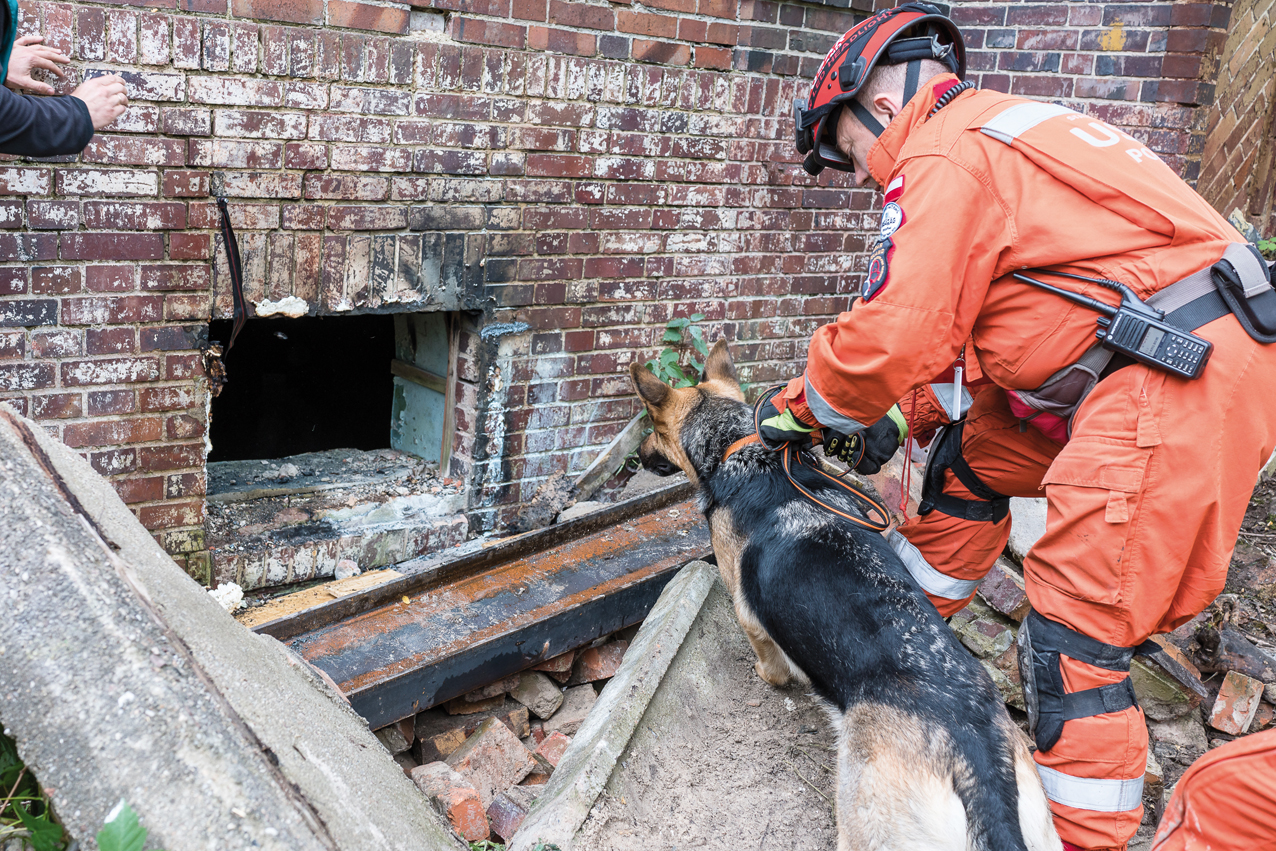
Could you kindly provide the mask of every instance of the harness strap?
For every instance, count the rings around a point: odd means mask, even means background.
[[[1062,717],[1064,721],[1123,711],[1138,704],[1131,680],[1128,676],[1118,682],[1064,695]]]
[[[976,522],[1001,522],[1009,512],[1010,498],[988,487],[970,467],[961,454],[961,438],[964,428],[964,419],[944,428],[931,450],[931,460],[926,469],[918,513],[923,516],[937,510],[949,516]],[[951,470],[955,476],[977,499],[968,500],[942,493],[944,470]]]
[[[761,442],[759,435],[755,432],[740,439],[734,442],[727,448],[722,457],[721,461],[724,462],[734,454],[745,447],[752,444]]]

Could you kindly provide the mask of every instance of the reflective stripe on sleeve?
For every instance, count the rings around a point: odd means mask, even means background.
[[[1103,778],[1083,778],[1065,774],[1055,769],[1039,765],[1037,767],[1047,797],[1052,801],[1075,808],[1101,812],[1123,812],[1135,809],[1141,803],[1144,780],[1142,776],[1127,780]]]
[[[818,392],[813,386],[809,378],[805,376],[805,400],[816,420],[822,425],[833,429],[849,436],[865,429],[864,425],[853,419],[842,414],[832,407]]]
[[[954,422],[964,416],[973,402],[973,398],[967,388],[963,385],[960,406],[960,410],[956,411],[951,410],[953,395],[953,383],[946,384],[930,384],[931,388],[948,417],[950,422]]]
[[[953,600],[963,600],[978,588],[980,580],[963,580],[954,578],[941,573],[929,564],[913,544],[897,530],[893,530],[887,540],[923,590],[935,596]]]
[[[979,131],[1010,146],[1016,138],[1048,119],[1073,112],[1067,108],[1047,103],[1021,103],[1000,113],[982,126]]]

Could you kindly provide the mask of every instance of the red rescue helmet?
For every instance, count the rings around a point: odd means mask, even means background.
[[[836,143],[836,127],[842,106],[847,105],[868,130],[879,136],[885,129],[855,97],[876,65],[908,64],[903,100],[906,104],[917,91],[921,60],[933,59],[946,65],[960,78],[964,79],[966,67],[964,44],[959,29],[938,7],[916,1],[877,13],[845,33],[829,52],[817,71],[808,98],[794,100],[796,146],[806,157],[802,167],[812,175],[817,175],[826,167],[849,172],[854,171],[854,163],[839,150]]]

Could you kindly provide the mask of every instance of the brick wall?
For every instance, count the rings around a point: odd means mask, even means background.
[[[143,6],[25,2],[21,30],[42,33],[87,72],[125,71],[134,106],[78,158],[0,164],[0,394],[89,458],[193,574],[206,570],[201,538],[207,391],[198,353],[209,319],[229,316],[229,293],[210,192],[227,194],[244,255],[249,301],[298,296],[314,315],[465,307],[459,362],[453,473],[469,482],[475,526],[499,528],[554,471],[580,471],[637,410],[625,374],[628,363],[652,357],[667,319],[701,311],[709,335],[731,338],[744,380],[765,385],[798,373],[811,331],[848,305],[876,222],[875,197],[833,172],[811,181],[797,167],[791,140],[791,102],[835,38],[861,14],[817,3],[693,0],[562,2],[558,0],[422,0],[413,6],[332,0],[148,0]],[[1195,160],[1189,118],[1206,94],[1200,70],[1170,61],[1178,30],[1214,30],[1214,7],[1188,3],[1112,4],[958,3],[953,15],[967,31],[972,79],[982,86],[1061,101],[1127,129],[1187,174]]]
[[[1208,57],[1217,78],[1217,100],[1198,119],[1204,141],[1198,191],[1225,215],[1238,208],[1266,236],[1276,235],[1276,3],[1271,0],[1239,0],[1231,10],[1230,27],[1219,50]]]

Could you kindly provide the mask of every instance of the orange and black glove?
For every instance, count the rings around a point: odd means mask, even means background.
[[[887,414],[866,429],[850,436],[826,429],[823,442],[824,453],[854,467],[857,472],[868,475],[876,473],[891,459],[907,436],[908,426],[897,404],[891,408]]]

